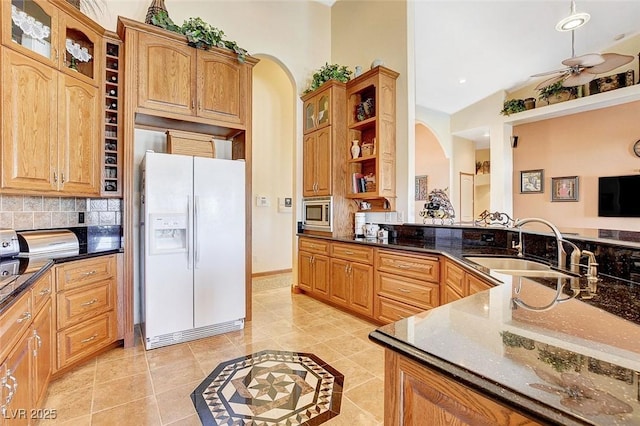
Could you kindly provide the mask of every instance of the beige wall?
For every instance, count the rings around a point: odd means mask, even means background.
[[[490,174],[484,174],[482,170],[476,172],[476,175],[474,181],[475,185],[474,198],[474,217],[477,219],[482,212],[486,210],[490,210]],[[482,149],[476,150],[475,157],[476,164],[478,162],[490,161],[490,149]]]
[[[427,175],[428,189],[428,193],[434,189],[443,189],[450,187],[449,174],[450,168],[449,159],[445,156],[444,151],[437,138],[426,126],[419,124],[415,126],[415,175]],[[415,222],[419,223],[424,220],[419,214],[422,209],[423,211],[425,201],[415,201]]]
[[[296,95],[291,81],[279,65],[269,58],[263,58],[254,68],[253,89],[253,177],[252,188],[255,200],[256,195],[267,196],[271,204],[266,207],[257,207],[254,202],[252,213],[252,238],[253,256],[252,269],[253,273],[290,269],[292,264],[293,213],[291,208],[288,212],[278,211],[279,198],[293,197],[293,169],[295,141],[295,101]]]
[[[405,0],[393,1],[337,1],[332,8],[332,21],[331,25],[332,37],[331,58],[333,62],[348,66],[352,69],[359,65],[368,70],[372,61],[377,58],[381,59],[387,67],[400,73],[397,83],[397,92],[396,169],[396,181],[397,207],[406,221],[409,205],[409,192],[413,198],[413,142],[409,151],[409,134],[413,135],[414,122],[409,123],[408,103],[410,82],[408,69],[407,4]]]
[[[640,121],[638,117],[640,101],[627,104],[514,127],[513,133],[519,137],[518,147],[513,150],[514,162],[514,217],[541,217],[551,221],[559,227],[572,228],[599,228],[637,231],[640,227],[640,220],[627,218],[601,218],[597,216],[598,176],[639,174],[640,160],[630,151],[634,143],[640,136]],[[579,202],[551,202],[551,177],[579,176]],[[544,194],[520,194],[519,171],[544,168]]]

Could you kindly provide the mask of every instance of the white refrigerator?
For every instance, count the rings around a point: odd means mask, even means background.
[[[245,162],[239,161],[147,152],[142,163],[140,226],[141,244],[142,330],[146,348],[151,349],[244,328],[245,308]]]

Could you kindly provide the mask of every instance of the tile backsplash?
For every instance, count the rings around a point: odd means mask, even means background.
[[[53,197],[12,195],[0,195],[0,227],[18,230],[24,230],[58,228],[74,226],[105,225],[121,225],[122,199],[101,199]],[[78,221],[80,212],[84,212],[85,219],[83,224]]]

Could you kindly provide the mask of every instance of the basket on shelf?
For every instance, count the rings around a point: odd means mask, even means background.
[[[166,7],[164,3],[164,0],[152,0],[152,2],[148,9],[145,20],[145,23],[150,24],[152,24],[152,17],[161,11],[167,12],[168,15],[168,13]]]
[[[67,2],[79,10],[80,10],[80,0],[67,0]]]

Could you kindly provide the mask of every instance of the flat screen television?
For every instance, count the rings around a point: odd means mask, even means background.
[[[640,217],[640,175],[629,175],[625,176],[617,176],[599,177],[598,210],[598,216],[603,217]]]

